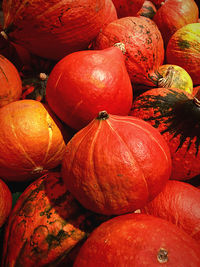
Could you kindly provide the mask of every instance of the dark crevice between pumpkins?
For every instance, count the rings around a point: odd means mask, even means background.
[[[108,115],[107,111],[100,111],[97,118],[99,120],[107,120],[109,117],[109,113]]]

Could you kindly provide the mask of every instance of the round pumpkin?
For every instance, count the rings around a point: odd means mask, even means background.
[[[46,89],[46,100],[51,108],[60,119],[72,128],[78,130],[84,127],[102,110],[107,109],[110,113],[122,115],[128,115],[132,104],[133,95],[131,82],[125,66],[123,53],[117,46],[102,50],[89,50],[76,52],[68,55],[58,62],[51,72],[48,79]]]
[[[39,0],[41,1],[21,2],[20,0],[14,1],[3,0],[3,5],[4,23],[3,27],[10,40],[25,47],[32,53],[42,57],[57,60],[61,59],[66,55],[75,51],[86,49],[90,43],[96,36],[102,27],[117,18],[116,10],[111,0],[85,0],[73,1],[69,0],[63,1],[56,1],[58,0],[49,1]]]
[[[176,226],[165,220],[148,215],[132,213],[115,217],[103,223],[93,231],[81,248],[73,266],[76,267],[111,266],[132,266],[136,267],[149,266],[166,266],[175,267],[179,266],[184,267],[200,267],[199,244],[183,231]]]
[[[120,42],[124,43],[126,51],[125,55],[126,59],[125,63],[132,83],[137,83],[152,86],[156,85],[153,79],[156,75],[157,70],[160,65],[162,65],[164,57],[164,49],[163,40],[161,34],[156,25],[151,19],[141,16],[138,17],[124,17],[114,21],[110,23],[98,34],[93,43],[93,49],[104,49],[113,46],[116,42]]]
[[[1,179],[0,180],[0,227],[2,227],[6,221],[11,211],[12,207],[12,194],[10,189],[6,183]]]
[[[199,150],[200,140],[200,115],[199,102],[197,98],[183,90],[174,88],[154,88],[139,95],[134,101],[130,115],[138,117],[153,125],[157,129],[158,129],[168,144],[170,149],[172,160],[172,170],[171,179],[180,180],[188,180],[195,176],[200,174],[200,154]]]
[[[143,206],[160,192],[169,178],[171,173],[171,160],[168,146],[158,131],[146,122],[140,119],[127,116],[109,115],[106,111],[102,111],[97,118],[92,121],[84,128],[75,134],[67,144],[65,153],[62,163],[62,177],[68,188],[81,204],[88,209],[98,213],[109,215],[117,215],[133,211]]]
[[[37,177],[48,170],[54,168],[60,164],[64,154],[65,144],[60,130],[55,122],[43,104],[38,101],[32,100],[18,100],[5,106],[0,109],[0,144],[1,148],[0,153],[0,177],[5,179],[7,181],[25,181]]]
[[[142,7],[141,8],[137,13],[137,16],[143,16],[148,18],[153,19],[154,15],[156,14],[157,10],[155,6],[152,1],[145,0]]]
[[[11,61],[4,57],[5,56],[0,55],[0,107],[2,107],[12,102],[20,99],[22,92],[22,82],[18,71]]]
[[[168,64],[174,64],[178,65],[183,68],[188,72],[192,79],[194,85],[199,85],[200,83],[200,27],[200,23],[191,23],[193,24],[188,24],[184,26],[175,32],[170,39],[167,46],[166,53],[166,60]]]
[[[194,186],[180,181],[173,180],[169,180],[166,184],[163,190],[150,202],[146,205],[140,210],[144,213],[162,218],[169,221],[173,223],[186,232],[197,241],[200,243],[200,190]]]
[[[141,8],[144,2],[144,0],[112,0],[112,1],[114,4],[117,12],[118,18],[129,16],[135,16],[137,13]]]

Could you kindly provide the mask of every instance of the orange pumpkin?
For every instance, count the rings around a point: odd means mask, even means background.
[[[51,116],[43,104],[38,101],[32,100],[21,100],[10,103],[0,109],[0,148],[1,146],[0,155],[0,177],[7,181],[24,181],[35,178],[60,164],[61,160],[62,160],[65,148],[65,143],[60,130]]]

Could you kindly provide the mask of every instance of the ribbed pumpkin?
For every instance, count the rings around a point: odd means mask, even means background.
[[[163,3],[163,4],[158,10],[155,15],[153,19],[157,25],[162,35],[165,45],[166,47],[169,40],[174,33],[179,29],[185,25],[192,23],[196,23],[198,21],[199,13],[198,7],[194,0],[168,0]]]
[[[3,27],[10,40],[11,40],[25,47],[34,54],[47,58],[58,60],[65,56],[65,55],[78,50],[86,49],[89,44],[96,36],[102,27],[117,18],[116,10],[111,0],[79,0],[73,1],[69,0],[63,1],[52,0],[52,1],[37,0],[29,1],[10,1],[3,0],[4,25]]]
[[[163,40],[161,34],[156,25],[151,19],[141,16],[139,17],[125,17],[114,21],[108,24],[98,35],[93,44],[93,49],[104,49],[113,45],[117,42],[121,42],[124,43],[126,51],[125,55],[126,57],[126,65],[130,78],[133,83],[137,83],[142,84],[153,86],[154,84],[153,78],[159,66],[162,65],[164,57],[164,51]]]
[[[200,83],[200,23],[191,23],[193,24],[188,24],[184,26],[175,32],[170,39],[167,46],[166,53],[166,60],[168,64],[175,64],[180,66],[186,70],[190,75],[193,81],[194,86],[195,85],[199,85]]]
[[[32,100],[18,100],[5,106],[0,109],[0,129],[1,127],[0,136],[0,177],[5,179],[7,181],[23,181],[35,178],[36,177],[50,169],[54,168],[60,164],[64,154],[65,144],[60,130],[51,116],[43,104],[38,101]]]
[[[59,263],[63,261],[74,247],[87,237],[90,232],[103,221],[107,219],[105,216],[100,216],[92,213],[84,209],[67,190],[63,182],[59,172],[49,172],[32,183],[28,186],[18,199],[16,204],[9,217],[8,223],[6,227],[5,232],[3,247],[2,267],[11,267],[22,266],[26,267],[59,266]]]
[[[125,58],[120,48],[114,46],[103,50],[89,50],[76,52],[68,55],[58,62],[51,72],[48,79],[46,89],[46,99],[49,105],[59,118],[69,126],[77,130],[81,129],[89,123],[93,118],[97,116],[100,111],[105,109],[110,113],[121,115],[128,115],[132,104],[133,95],[131,82],[124,62]]]
[[[0,55],[0,107],[2,107],[12,102],[20,99],[22,92],[22,82],[18,71],[11,61],[4,57],[5,56]]]
[[[150,202],[144,207],[140,210],[144,213],[159,217],[169,221],[173,223],[188,233],[193,238],[200,243],[200,190],[192,185],[179,181],[169,180],[162,191]]]
[[[144,0],[112,0],[112,1],[114,4],[117,12],[118,18],[129,16],[135,16],[137,13],[141,8],[144,2]]]
[[[169,178],[171,171],[171,160],[168,146],[158,131],[143,120],[129,116],[110,115],[105,111],[101,111],[99,116],[84,128],[75,134],[69,142],[68,142],[62,164],[62,177],[68,188],[81,204],[87,208],[95,212],[108,215],[117,215],[133,211],[143,206],[160,192]]]
[[[165,220],[148,215],[142,214],[132,214],[118,216],[103,223],[93,231],[81,248],[73,266],[75,267],[114,266],[131,266],[138,267],[149,266],[153,267],[166,266],[175,267],[179,266],[184,267],[199,267],[200,265],[199,246],[196,241],[192,239],[189,235],[176,226]]]
[[[6,221],[11,211],[12,205],[12,195],[11,191],[5,182],[1,179],[0,180],[0,227],[2,227]]]
[[[185,91],[180,89],[170,88],[154,88],[139,95],[134,102],[130,114],[145,120],[158,129],[167,142],[170,148],[172,159],[172,172],[171,179],[180,180],[188,180],[195,176],[200,174],[200,154],[199,150],[200,142],[200,115],[199,102],[198,98],[193,96]]]

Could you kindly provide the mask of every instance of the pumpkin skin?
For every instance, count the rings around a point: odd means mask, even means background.
[[[107,217],[93,214],[82,207],[67,190],[63,182],[59,172],[50,172],[39,178],[28,186],[18,199],[9,217],[8,223],[5,230],[4,242],[3,249],[2,266],[21,266],[32,267],[37,265],[38,267],[45,266],[58,266],[76,245],[81,241],[87,238],[88,234]]]
[[[84,128],[75,134],[66,146],[66,151],[62,163],[62,177],[69,190],[85,208],[98,213],[108,215],[119,215],[124,213],[131,212],[145,205],[146,202],[151,200],[159,193],[170,176],[171,170],[171,160],[168,146],[158,131],[153,127],[142,120],[128,116],[109,115],[104,111],[99,113],[99,116]]]
[[[112,47],[107,49],[96,51],[91,50],[87,51],[81,51],[70,54],[57,63],[50,74],[47,82],[46,91],[46,100],[51,108],[60,119],[72,128],[79,130],[84,127],[97,116],[100,111],[105,109],[114,114],[124,115],[128,115],[132,104],[133,95],[131,82],[125,66],[123,52],[117,47]]]
[[[154,15],[156,14],[157,10],[155,6],[151,1],[145,0],[141,9],[137,12],[137,16],[143,16],[148,18],[153,19]]]
[[[113,46],[116,42],[120,42],[124,43],[126,51],[125,55],[126,59],[125,63],[132,83],[138,84],[143,84],[151,86],[155,85],[153,78],[159,66],[162,65],[164,57],[164,49],[163,40],[161,34],[156,25],[151,19],[141,16],[139,17],[125,17],[114,21],[108,24],[98,35],[93,44],[93,49],[104,49],[108,47]]]
[[[193,24],[188,24],[184,26],[175,32],[170,39],[167,46],[166,53],[166,60],[168,64],[175,64],[180,66],[186,70],[192,78],[194,86],[195,85],[199,85],[200,83],[200,23],[191,23]]]
[[[57,60],[59,60],[69,53],[81,50],[86,49],[89,44],[96,36],[101,28],[108,23],[116,19],[117,17],[116,11],[111,0],[82,0],[70,1],[72,0],[60,1],[55,0],[49,1],[37,1],[35,0],[27,3],[16,0],[9,1],[3,0],[4,25],[3,27],[10,40],[23,46],[29,50],[32,53],[42,57]]]
[[[0,89],[1,87],[0,94],[0,107],[2,107],[12,102],[20,99],[22,92],[22,82],[18,71],[11,61],[4,57],[5,56],[0,55]]]
[[[163,190],[150,202],[141,209],[141,212],[144,213],[162,218],[171,222],[175,224],[180,228],[184,230],[200,244],[200,190],[194,186],[180,181],[173,180],[169,180],[166,184]]]
[[[120,18],[130,16],[135,16],[140,9],[141,9],[144,2],[144,0],[112,0],[116,9],[118,18]]]
[[[197,267],[200,265],[199,246],[196,241],[192,239],[189,235],[176,226],[165,220],[148,215],[142,214],[136,214],[132,213],[115,217],[103,223],[93,231],[81,248],[73,266],[76,267],[80,266],[82,267],[86,266],[90,267],[95,266],[132,266],[136,267],[151,266],[167,266],[174,267],[178,266],[187,267]]]
[[[162,35],[164,42],[165,46],[167,46],[167,44],[172,35],[179,29],[183,27],[183,26],[191,23],[195,23],[198,21],[199,13],[198,7],[194,0],[168,0],[164,2],[164,3],[158,10],[155,15],[153,19],[157,25]]]
[[[170,149],[172,160],[172,170],[171,179],[178,180],[188,180],[195,176],[200,174],[200,164],[199,141],[200,135],[199,131],[200,111],[194,97],[190,94],[181,89],[169,88],[154,88],[139,95],[134,102],[131,110],[130,115],[138,117],[145,120],[158,129],[168,144]]]
[[[60,164],[64,154],[65,144],[60,130],[53,119],[50,115],[45,107],[39,101],[31,100],[18,100],[5,106],[0,109],[0,125],[1,129],[0,134],[0,144],[1,148],[0,155],[0,177],[7,181],[26,181],[38,177],[49,169],[52,169],[56,167]]]
[[[12,205],[12,194],[9,188],[5,182],[1,179],[0,180],[0,227],[2,227],[6,221],[11,211]]]

